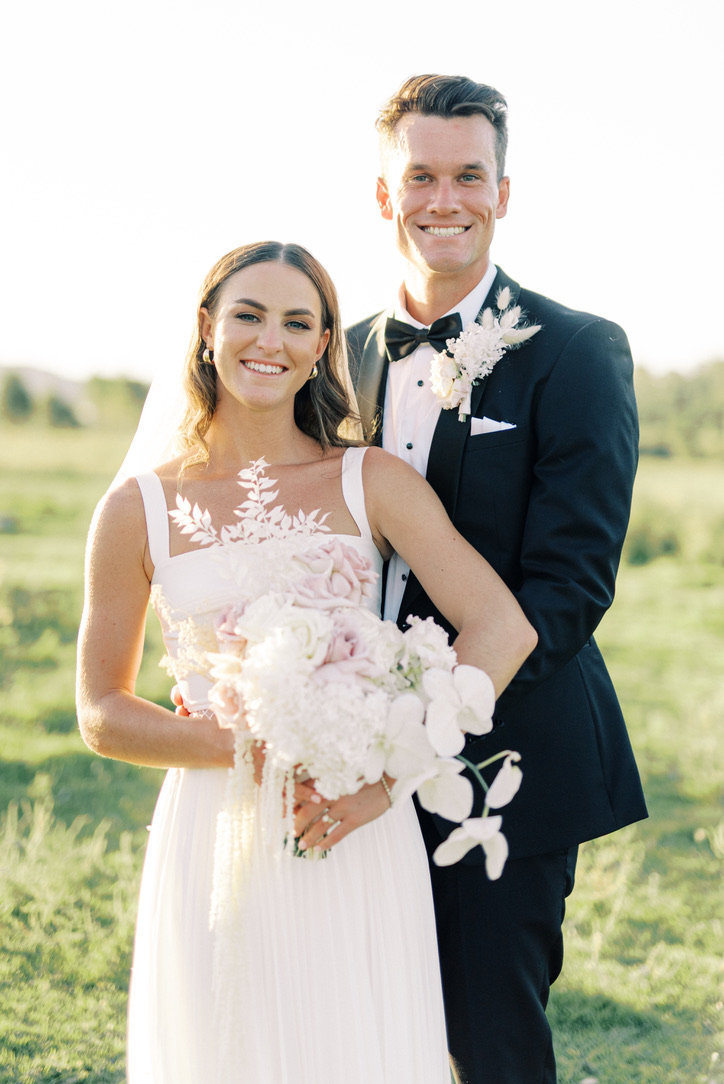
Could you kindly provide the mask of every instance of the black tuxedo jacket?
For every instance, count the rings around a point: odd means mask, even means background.
[[[506,747],[522,753],[522,789],[504,813],[504,828],[513,858],[545,853],[602,835],[647,816],[640,781],[618,700],[592,633],[613,600],[616,573],[628,520],[637,458],[638,432],[630,349],[622,328],[592,315],[571,310],[517,285],[499,270],[486,304],[491,306],[500,288],[508,285],[530,324],[541,324],[541,330],[520,347],[508,351],[472,395],[472,416],[510,423],[514,428],[472,435],[470,419],[461,424],[456,410],[442,410],[431,445],[427,475],[454,524],[505,580],[538,633],[538,646],[498,701],[493,733],[469,742],[464,755],[477,762]],[[383,335],[386,316],[383,312],[348,330],[350,365],[367,434],[379,439],[387,373]],[[414,577],[410,575],[400,611],[400,624],[410,615],[431,616],[453,633]],[[444,838],[453,826],[437,817]],[[478,847],[468,857],[472,863],[483,860]]]

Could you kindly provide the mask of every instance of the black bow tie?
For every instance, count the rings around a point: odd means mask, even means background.
[[[422,343],[429,342],[439,352],[445,351],[447,339],[458,337],[462,330],[462,321],[458,312],[437,320],[428,328],[417,328],[392,318],[387,319],[385,327],[385,342],[389,360],[393,362],[408,356]]]

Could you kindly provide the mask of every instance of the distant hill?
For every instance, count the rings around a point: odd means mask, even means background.
[[[52,393],[73,407],[77,407],[87,399],[86,382],[71,379],[33,367],[24,366],[0,365],[0,382],[4,381],[5,377],[10,374],[17,375],[33,398],[42,398]]]
[[[30,366],[0,365],[0,388],[4,387],[9,376],[17,377],[36,408],[52,399],[66,407],[79,424],[88,426],[125,421],[137,418],[149,386],[139,381],[124,377],[110,378],[97,376],[82,380],[76,380]]]

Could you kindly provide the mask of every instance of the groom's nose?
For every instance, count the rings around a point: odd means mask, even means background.
[[[449,213],[459,209],[460,203],[453,179],[442,178],[437,180],[435,184],[431,186],[430,196],[428,202],[428,210],[433,211],[440,215]]]

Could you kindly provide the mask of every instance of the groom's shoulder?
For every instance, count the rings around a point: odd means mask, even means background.
[[[360,346],[363,348],[366,341],[372,328],[382,315],[384,310],[382,310],[350,326],[345,330],[348,346]]]
[[[552,298],[547,295],[521,286],[500,271],[495,284],[496,289],[509,284],[516,298],[516,303],[521,306],[526,321],[531,324],[540,324],[543,330],[555,331],[564,336],[572,334],[589,325],[603,324],[613,327],[618,327],[602,316],[583,310],[576,309]]]
[[[345,332],[349,365],[353,379],[355,379],[359,368],[363,352],[371,331],[380,318],[384,313],[384,309],[348,327]]]

